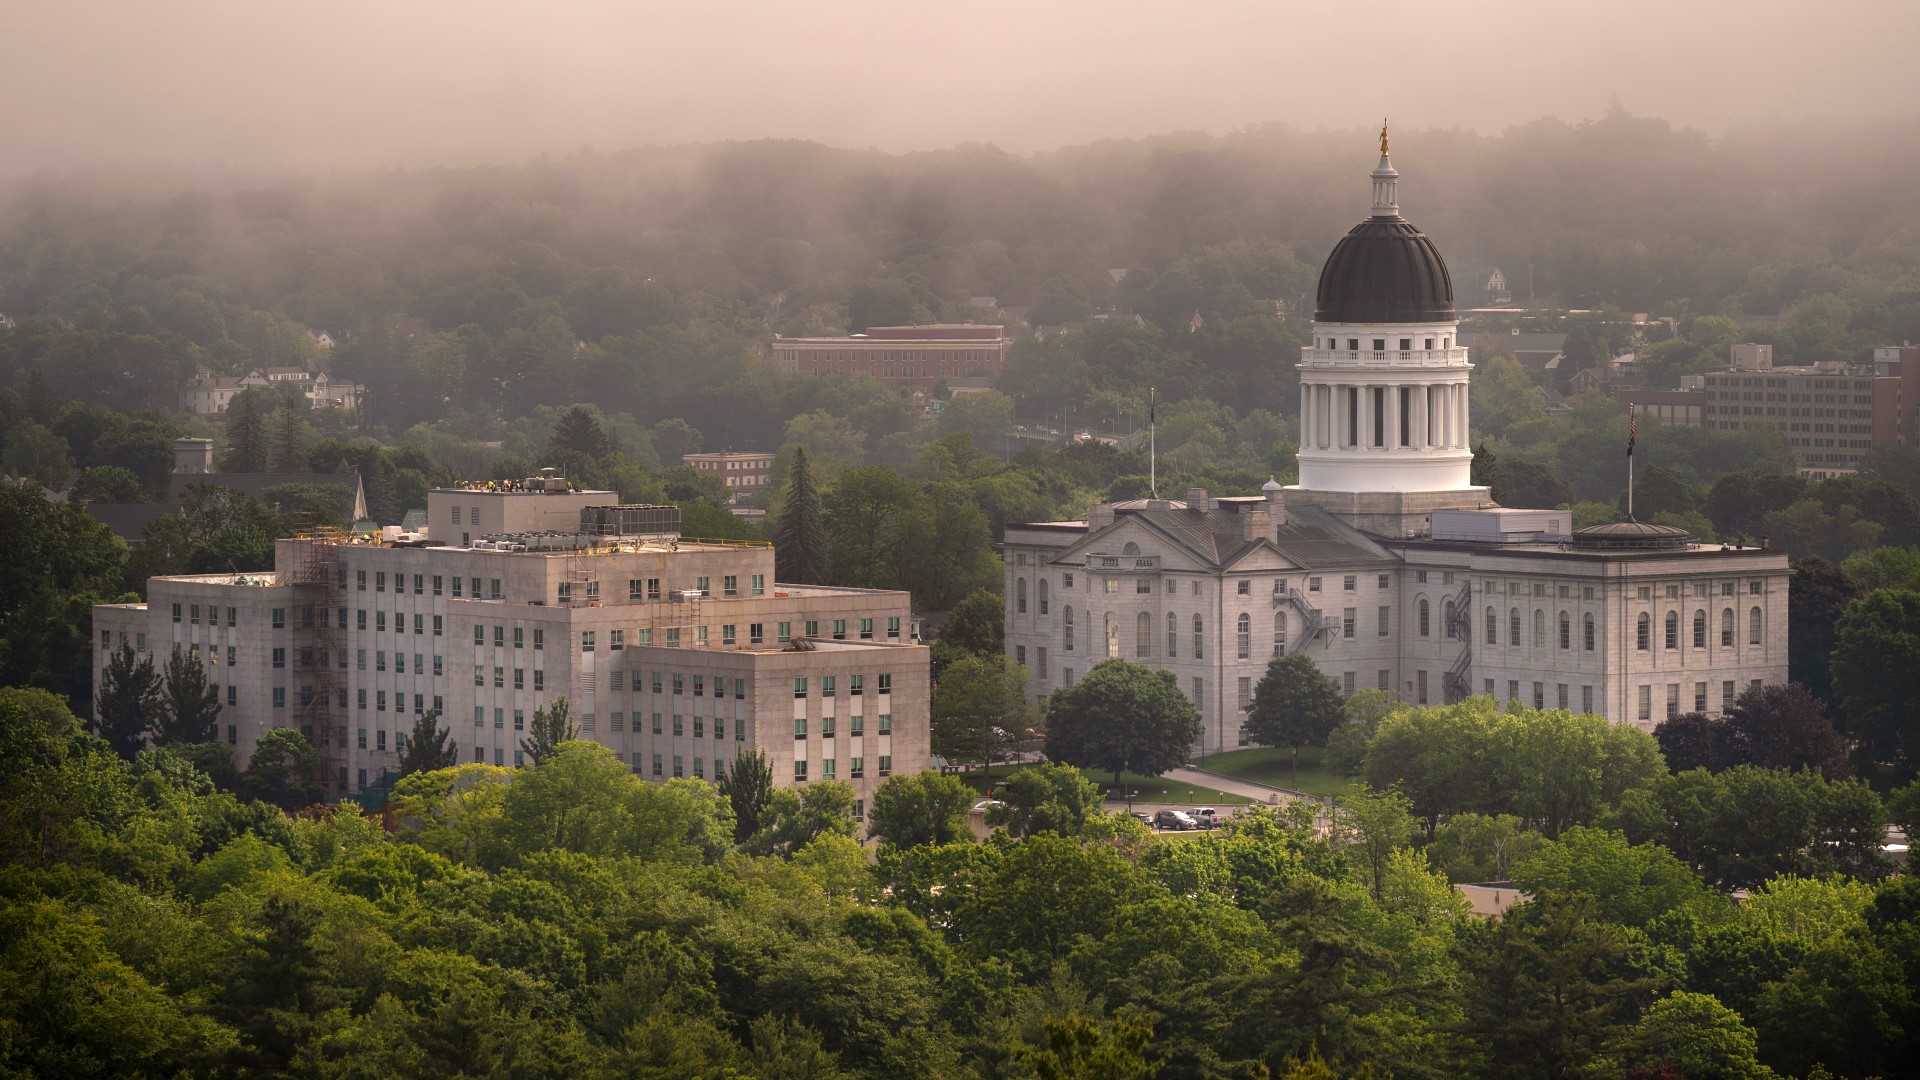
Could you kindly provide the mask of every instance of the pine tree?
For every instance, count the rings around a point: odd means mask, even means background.
[[[165,704],[161,682],[151,657],[137,657],[131,646],[124,645],[110,658],[99,689],[95,722],[95,732],[123,757],[131,758],[145,746],[147,738],[165,713]]]
[[[220,708],[218,688],[209,682],[205,667],[196,655],[186,653],[175,643],[165,668],[163,710],[158,719],[158,737],[161,742],[172,744],[196,744],[214,741],[217,736],[217,724]]]
[[[735,815],[735,843],[743,843],[759,830],[761,816],[767,808],[773,788],[772,770],[764,753],[757,749],[746,749],[738,753],[731,769],[721,776],[716,783],[719,793],[729,800]]]
[[[293,399],[287,398],[278,412],[278,420],[274,430],[272,470],[276,472],[287,473],[306,472],[308,467],[307,454],[304,444],[305,424]]]
[[[536,710],[531,721],[529,737],[521,740],[520,749],[537,766],[562,743],[576,739],[579,735],[571,719],[569,699],[559,697],[546,708]]]
[[[452,767],[458,763],[458,747],[449,743],[450,731],[439,726],[440,711],[431,709],[416,720],[399,763],[400,776]]]
[[[563,461],[570,462],[584,459],[603,464],[615,455],[616,448],[587,406],[575,405],[565,411],[556,423],[547,451],[550,458],[557,462]]]
[[[777,581],[799,584],[817,584],[823,582],[827,560],[827,547],[820,496],[812,481],[805,451],[797,448],[789,476],[781,514],[773,536],[775,551]]]
[[[244,392],[234,397],[227,424],[227,445],[222,464],[223,470],[229,472],[263,472],[267,469],[268,441],[265,420],[252,393]]]

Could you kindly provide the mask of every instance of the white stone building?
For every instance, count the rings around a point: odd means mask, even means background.
[[[1246,745],[1241,720],[1270,658],[1303,651],[1347,691],[1380,687],[1411,703],[1453,702],[1473,694],[1598,714],[1647,728],[1680,711],[1721,711],[1749,684],[1786,681],[1788,557],[1779,552],[1695,544],[1681,530],[1635,522],[1574,531],[1567,511],[1504,510],[1471,482],[1468,351],[1458,344],[1450,276],[1434,244],[1398,214],[1396,173],[1383,151],[1373,181],[1373,213],[1334,248],[1319,279],[1313,342],[1302,350],[1300,485],[1269,484],[1260,497],[1216,498],[1194,489],[1182,500],[1143,500],[1095,507],[1087,521],[1010,524],[1005,545],[1008,650],[1028,667],[1036,696],[1070,684],[1104,658],[1121,657],[1174,672],[1205,718],[1202,754]]]
[[[176,643],[203,659],[222,696],[221,732],[243,767],[261,734],[272,728],[297,727],[317,746],[332,795],[360,792],[394,768],[416,716],[437,708],[462,760],[516,765],[535,709],[567,696],[582,737],[604,743],[646,779],[716,778],[744,747],[765,751],[779,783],[846,780],[864,804],[891,772],[915,773],[929,765],[927,652],[910,640],[909,596],[902,592],[776,584],[770,546],[680,539],[673,508],[605,508],[607,493],[524,490],[437,489],[429,493],[430,530],[438,537],[459,526],[442,547],[402,542],[348,542],[336,535],[278,542],[274,572],[152,578],[146,604],[99,606],[93,611],[99,664],[124,642],[162,662]],[[515,526],[481,534],[475,520]],[[573,522],[567,535],[545,531],[562,518]]]

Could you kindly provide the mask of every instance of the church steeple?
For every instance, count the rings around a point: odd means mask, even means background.
[[[1397,182],[1399,175],[1390,162],[1388,132],[1387,124],[1384,118],[1380,136],[1380,157],[1378,165],[1371,175],[1373,190],[1372,216],[1376,218],[1399,218],[1400,211],[1397,201]]]

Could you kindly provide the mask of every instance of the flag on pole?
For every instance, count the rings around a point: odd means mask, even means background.
[[[1630,403],[1629,410],[1630,419],[1629,430],[1629,438],[1627,444],[1627,457],[1632,458],[1637,435],[1637,422],[1636,407]]]
[[[1156,417],[1156,393],[1155,388],[1150,387],[1149,417],[1148,415],[1150,425],[1154,424]]]

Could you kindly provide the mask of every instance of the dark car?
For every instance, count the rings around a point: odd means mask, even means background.
[[[1197,827],[1197,822],[1193,817],[1182,811],[1167,809],[1162,809],[1155,814],[1153,823],[1156,828],[1184,831],[1193,829]]]

